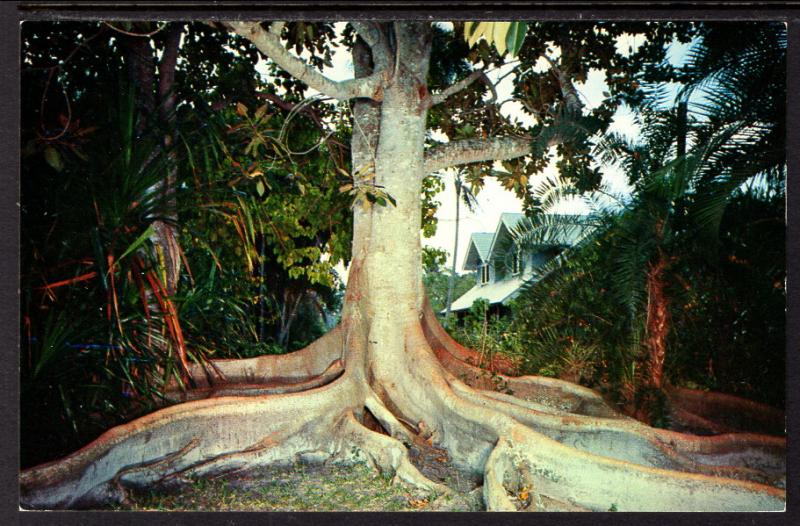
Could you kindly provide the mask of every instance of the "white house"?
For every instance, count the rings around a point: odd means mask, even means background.
[[[451,312],[467,311],[477,299],[489,300],[490,305],[500,310],[519,293],[525,283],[542,277],[534,271],[559,254],[565,249],[578,243],[589,231],[577,221],[572,225],[552,230],[552,234],[545,237],[548,241],[524,248],[516,242],[519,229],[531,224],[522,213],[502,213],[494,233],[486,232],[472,233],[463,264],[463,270],[476,272],[476,285],[452,303]],[[560,219],[577,216],[559,216]]]

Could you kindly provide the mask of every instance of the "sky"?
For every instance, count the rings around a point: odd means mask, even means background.
[[[501,214],[505,212],[522,212],[522,203],[513,192],[505,189],[492,177],[486,177],[483,187],[477,195],[477,205],[472,212],[461,205],[459,227],[459,240],[457,254],[457,273],[463,273],[463,262],[471,233],[479,232],[494,232]],[[455,202],[454,169],[440,172],[445,187],[434,199],[440,203],[436,213],[438,224],[434,237],[421,239],[423,246],[444,249],[448,255],[446,267],[451,268],[454,249],[456,207]],[[576,88],[587,110],[596,107],[603,99],[602,93],[608,90],[602,70],[591,70],[585,83],[576,83]],[[349,52],[341,46],[332,56],[333,67],[325,68],[324,73],[334,80],[346,80],[353,77],[353,67]],[[609,131],[614,131],[632,138],[637,137],[638,131],[631,112],[624,104],[616,112]],[[603,182],[613,194],[629,193],[629,189],[624,174],[616,166],[601,166]],[[668,60],[674,64],[682,63],[691,44],[673,42],[668,51]],[[623,35],[618,39],[617,45],[620,53],[626,53],[629,48],[636,50],[644,41],[641,36]],[[553,213],[581,214],[589,211],[578,199],[559,206]],[[499,101],[511,98],[514,77],[513,73],[500,82],[496,89]],[[512,102],[502,106],[501,113],[508,115],[513,115],[525,122],[531,123],[529,116],[522,111],[520,103]],[[555,167],[552,163],[541,173],[531,178],[531,185],[535,187],[548,177],[558,176]],[[513,68],[513,64],[488,73],[489,77],[495,81]],[[255,67],[261,74],[268,78],[267,64],[262,59]],[[341,264],[336,270],[346,282],[346,272]],[[537,68],[547,68],[547,62],[541,58]],[[345,23],[337,23],[334,28],[340,33]],[[679,86],[670,86],[674,96]],[[309,96],[316,94],[314,90],[308,89]],[[441,141],[443,136],[434,136]]]
[[[488,177],[477,197],[478,206],[472,213],[462,205],[460,212],[457,272],[462,273],[462,265],[471,234],[477,232],[494,232],[501,214],[505,212],[522,212],[522,203],[513,192],[505,189],[493,177]],[[438,226],[436,235],[428,239],[423,239],[423,245],[444,249],[448,252],[447,269],[452,263],[456,214],[454,180],[455,170],[449,170],[444,174],[445,189],[435,197],[441,204],[437,211]],[[603,99],[602,92],[608,90],[602,70],[591,70],[585,83],[576,83],[576,89],[580,94],[587,110],[599,105]],[[634,138],[638,132],[631,110],[622,105],[616,112],[609,130]],[[601,166],[603,182],[613,194],[624,194],[630,191],[626,178],[620,169],[614,166]],[[581,201],[574,200],[554,209],[552,213],[579,214],[587,213],[588,209]],[[669,49],[669,60],[677,64],[681,61],[689,47],[676,42]],[[513,75],[503,80],[497,88],[499,101],[510,96],[513,83]],[[531,183],[534,187],[549,176],[559,175],[552,163],[541,173],[531,179]],[[519,105],[507,104],[502,107],[503,114],[516,111],[517,118],[527,115],[519,111]],[[634,37],[626,36],[619,43],[620,48],[627,48],[629,44],[638,47]],[[506,69],[489,75],[498,78]],[[673,86],[673,93],[677,93],[677,86]]]

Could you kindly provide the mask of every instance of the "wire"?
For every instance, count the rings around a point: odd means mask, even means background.
[[[164,22],[156,29],[148,33],[140,33],[130,32],[119,28],[104,20],[102,23],[112,29],[120,33],[128,36],[137,37],[150,37],[156,34],[164,29],[168,24],[168,22]]]

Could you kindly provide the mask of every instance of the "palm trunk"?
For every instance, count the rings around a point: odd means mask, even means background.
[[[266,339],[266,283],[265,285],[266,248],[265,237],[262,231],[258,236],[257,241],[257,245],[259,256],[259,263],[257,268],[258,284],[258,309],[257,328],[258,338],[261,343]]]
[[[665,291],[664,272],[667,265],[667,257],[660,253],[656,262],[650,265],[647,276],[648,305],[647,310],[647,335],[645,344],[648,352],[648,375],[646,381],[648,386],[658,390],[662,389],[664,365],[666,353],[666,342],[670,328],[669,299]]]
[[[451,272],[448,281],[448,289],[447,298],[445,319],[449,319],[451,311],[452,299],[456,275],[458,250],[459,230],[460,218],[461,184],[460,175],[456,174],[454,182],[456,191],[456,211],[455,228],[453,256]]]
[[[177,182],[177,163],[172,149],[174,140],[175,108],[176,99],[174,81],[182,29],[180,24],[172,24],[167,32],[164,52],[158,64],[158,73],[159,77],[157,89],[159,108],[159,121],[164,128],[163,147],[167,152],[168,170],[159,190],[164,195],[164,220],[159,219],[153,222],[154,234],[153,238],[163,257],[165,273],[165,287],[169,295],[174,295],[177,291],[181,265],[177,223],[177,204],[174,193]]]
[[[150,239],[154,248],[152,256],[159,266],[158,283],[153,285],[162,288],[164,308],[159,304],[154,291],[148,291],[148,308],[153,312],[162,312],[168,326],[172,326],[173,340],[183,376],[188,379],[189,364],[182,336],[178,336],[181,331],[171,297],[177,292],[181,263],[177,226],[177,207],[174,192],[177,181],[177,164],[170,150],[174,139],[174,110],[176,101],[174,82],[182,28],[181,24],[170,24],[166,34],[165,47],[161,59],[157,62],[149,40],[141,37],[126,36],[122,39],[126,52],[129,77],[136,91],[136,98],[140,116],[136,131],[138,137],[148,133],[148,125],[157,119],[166,130],[161,138],[162,145],[160,149],[155,149],[144,163],[148,164],[158,157],[162,150],[166,150],[169,164],[166,176],[147,191],[163,196],[161,208],[158,212],[159,217],[151,222],[153,233]]]

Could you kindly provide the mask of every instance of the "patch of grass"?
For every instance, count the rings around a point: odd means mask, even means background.
[[[244,474],[233,475],[212,480],[199,479],[178,490],[154,490],[133,494],[128,504],[117,506],[113,509],[136,510],[256,511],[422,511],[444,509],[451,511],[477,511],[481,504],[468,495],[439,496],[392,483],[392,477],[379,473],[364,463],[351,465],[331,465],[315,466],[299,464],[284,468],[260,468]]]

